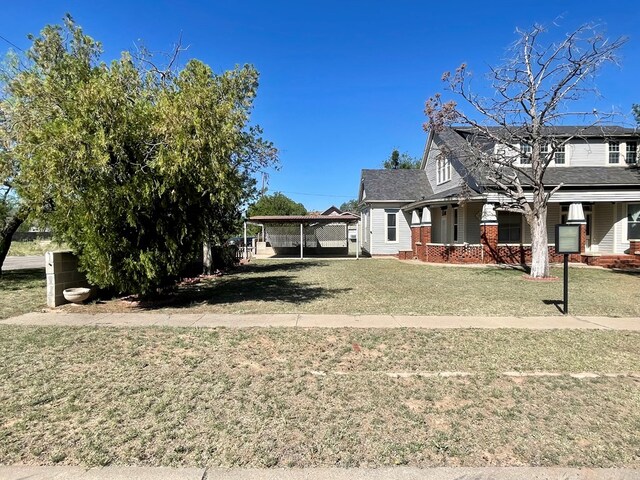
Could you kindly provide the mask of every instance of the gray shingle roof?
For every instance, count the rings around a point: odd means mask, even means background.
[[[413,201],[433,194],[427,178],[426,171],[419,169],[399,169],[395,170],[379,169],[363,169],[361,178],[366,196],[365,201],[389,201],[393,200],[404,201]]]
[[[637,167],[623,167],[619,166],[605,167],[579,167],[551,167],[546,170],[544,177],[545,185],[554,186],[562,183],[567,186],[574,185],[640,185],[640,172]]]
[[[574,136],[590,138],[604,138],[624,136],[640,136],[640,131],[636,128],[630,128],[619,126],[610,126],[603,125],[599,126],[553,126],[543,127],[543,135],[559,137],[570,137]],[[475,131],[468,127],[461,127],[453,126],[451,129],[463,134]],[[501,131],[506,130],[502,127],[486,127],[498,136]],[[513,132],[518,132],[519,127],[513,127]]]

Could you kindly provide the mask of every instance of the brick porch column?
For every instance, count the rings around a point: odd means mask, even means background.
[[[482,263],[497,263],[498,231],[498,224],[494,204],[487,203],[482,206],[482,215],[480,224],[481,234],[481,243],[483,248],[482,255]]]
[[[425,262],[428,261],[428,244],[431,243],[431,231],[432,227],[431,222],[431,213],[429,207],[424,207],[422,211],[421,233],[420,236],[421,242],[421,246],[420,251],[418,257],[420,260]]]
[[[640,239],[631,239],[629,240],[630,244],[630,249],[629,253],[632,255],[640,255]]]
[[[584,213],[583,208],[581,203],[572,203],[569,207],[567,218],[567,224],[580,225],[580,254],[574,254],[569,256],[571,261],[576,262],[581,262],[582,260],[581,254],[586,252],[586,219]]]
[[[421,223],[419,214],[417,210],[413,210],[411,218],[411,242],[412,248],[413,258],[418,258],[421,245]]]

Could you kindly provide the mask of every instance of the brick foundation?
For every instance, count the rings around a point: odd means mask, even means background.
[[[455,245],[433,244],[427,244],[425,248],[425,253],[426,261],[436,263],[450,263],[465,264],[482,263],[483,248],[482,245]]]

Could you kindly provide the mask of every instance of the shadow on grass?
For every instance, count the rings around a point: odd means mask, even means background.
[[[621,269],[610,269],[611,273],[622,274],[627,275],[635,277],[640,278],[640,270],[638,269],[629,270]]]
[[[564,314],[564,302],[560,300],[542,300],[542,302],[546,305],[554,305],[558,310],[561,314]]]
[[[302,270],[313,267],[315,268],[328,266],[328,262],[318,261],[294,261],[278,260],[266,264],[260,263],[251,263],[238,267],[234,273],[245,274],[243,273],[262,274],[276,272],[293,272]]]
[[[20,286],[27,282],[33,282],[40,281],[45,279],[45,268],[32,268],[29,269],[3,270],[0,276],[0,285],[3,288],[12,288],[12,286],[19,288],[23,288]]]
[[[211,305],[224,304],[232,304],[246,302],[281,302],[293,305],[305,304],[321,298],[328,299],[336,297],[352,290],[351,288],[329,288],[303,283],[284,275],[276,275],[263,277],[252,277],[234,276],[224,277],[211,283],[205,282],[182,288],[169,299],[157,302],[143,302],[137,308],[145,310],[151,310],[168,307],[175,308],[187,308],[197,304],[207,304]]]

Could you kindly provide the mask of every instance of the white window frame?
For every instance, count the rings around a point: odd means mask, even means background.
[[[640,221],[630,222],[629,217],[629,207],[633,205],[638,205],[636,206],[640,207],[640,203],[631,202],[633,203],[628,203],[626,206],[626,212],[625,221],[624,223],[626,232],[625,233],[624,237],[626,242],[633,239],[634,240],[638,240],[635,238],[631,238],[629,235],[629,230],[630,232],[629,225],[631,223],[638,224]]]
[[[566,144],[562,143],[555,146],[554,156],[553,157],[553,161],[555,165],[560,165],[564,166],[567,165],[567,158],[566,154],[567,150],[566,148]],[[563,161],[559,164],[557,160],[560,153],[562,156]]]
[[[608,165],[620,165],[620,141],[607,141],[608,151],[608,155],[607,159]],[[617,155],[613,158],[617,158],[615,162],[610,161],[612,160],[612,154]],[[611,148],[615,146],[615,150]]]
[[[436,165],[437,173],[437,185],[445,183],[451,180],[451,169],[450,160],[446,157],[442,157],[437,159]]]
[[[638,141],[627,141],[625,149],[625,163],[630,164],[636,165],[638,161]],[[629,161],[630,157],[632,157],[634,161]],[[634,149],[630,149],[631,145],[633,145]]]
[[[456,244],[460,243],[460,215],[461,211],[459,207],[453,207],[452,232],[452,243]]]
[[[384,210],[385,218],[385,228],[384,232],[385,236],[385,243],[399,243],[399,210]],[[389,229],[390,227],[388,223],[389,218],[390,214],[395,216],[395,227],[394,225],[396,235],[395,236],[396,240],[389,240]]]
[[[532,161],[532,146],[529,144],[525,143],[521,143],[520,146],[520,155],[519,160],[521,165],[531,165]]]

